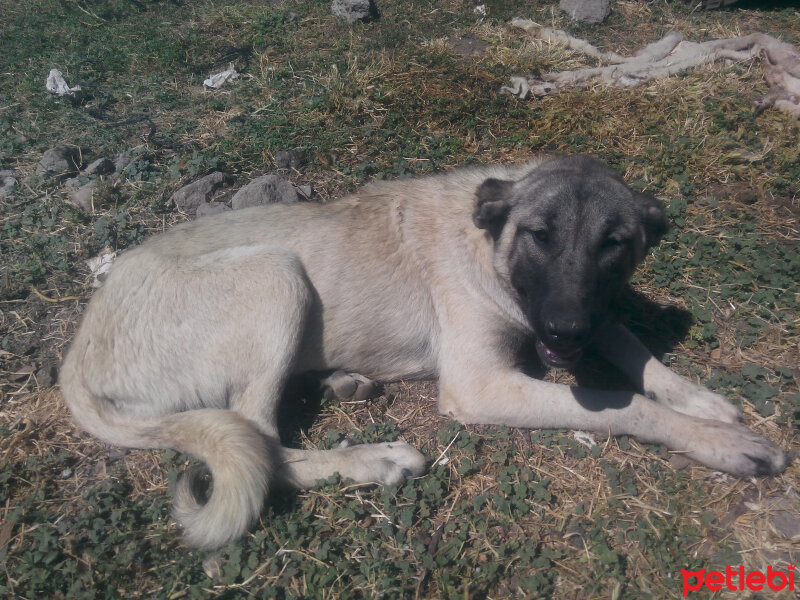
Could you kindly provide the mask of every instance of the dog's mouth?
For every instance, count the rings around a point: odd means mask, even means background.
[[[583,352],[582,348],[567,351],[559,350],[555,350],[546,346],[541,340],[537,340],[536,345],[537,352],[540,358],[547,366],[559,369],[565,369],[573,367],[580,359]]]

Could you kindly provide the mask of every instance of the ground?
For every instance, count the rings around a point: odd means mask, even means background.
[[[796,462],[780,477],[742,480],[718,474],[658,447],[594,433],[595,447],[583,446],[572,432],[462,426],[437,415],[435,382],[393,382],[376,401],[357,403],[324,401],[307,381],[291,394],[301,413],[289,418],[291,444],[328,448],[347,436],[370,442],[403,438],[430,457],[430,472],[398,488],[372,488],[332,481],[310,492],[273,494],[253,532],[212,559],[184,547],[169,514],[170,486],[191,461],[173,452],[125,451],[101,445],[73,427],[53,378],[92,290],[85,259],[134,245],[187,217],[166,202],[174,190],[216,169],[231,174],[238,187],[260,174],[274,172],[277,152],[300,148],[308,161],[281,174],[296,185],[313,185],[315,201],[328,201],[368,180],[422,174],[472,163],[521,160],[542,153],[592,152],[611,164],[632,186],[664,199],[673,228],[634,277],[633,291],[619,302],[631,327],[677,371],[725,394],[742,408],[745,424],[792,452],[800,449],[796,427],[800,412],[800,249],[800,125],[775,109],[756,116],[751,102],[766,91],[758,63],[717,64],[634,89],[595,89],[524,101],[497,92],[512,76],[589,65],[582,55],[530,40],[507,23],[516,16],[564,29],[604,49],[629,53],[675,28],[694,41],[763,31],[800,46],[800,15],[792,2],[739,2],[724,10],[698,11],[696,2],[617,0],[605,24],[590,27],[570,23],[553,1],[486,2],[486,16],[475,14],[471,0],[380,0],[378,20],[350,25],[336,20],[323,0],[107,0],[100,2],[33,0],[0,4],[0,171],[11,170],[19,184],[0,203],[0,592],[8,598],[448,597],[667,598],[681,595],[681,569],[787,569],[798,560],[800,466]],[[128,151],[134,159],[120,176],[100,179],[89,212],[72,206],[62,179],[34,175],[41,154],[59,143],[77,146],[84,164]],[[80,99],[57,98],[44,90],[51,67],[84,89]],[[619,385],[619,379],[600,361],[589,360],[578,378],[599,386]],[[202,80],[233,62],[242,75],[218,91],[203,89]],[[722,591],[714,597],[749,597],[752,591]],[[791,597],[792,592],[764,590],[762,598]],[[547,379],[570,382],[574,375],[550,372]]]

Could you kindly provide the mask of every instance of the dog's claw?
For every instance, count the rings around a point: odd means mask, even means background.
[[[784,471],[791,460],[790,456],[775,444],[739,424],[729,424],[716,421],[700,420],[696,423],[699,428],[694,438],[696,445],[688,455],[711,467],[740,477],[777,475]]]

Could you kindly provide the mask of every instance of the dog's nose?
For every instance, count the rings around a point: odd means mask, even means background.
[[[568,350],[577,349],[582,347],[588,342],[590,330],[588,320],[578,316],[572,315],[553,315],[545,321],[545,331],[547,338],[547,344],[555,350],[563,349]]]

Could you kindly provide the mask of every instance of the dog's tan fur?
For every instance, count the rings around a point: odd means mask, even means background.
[[[517,198],[542,167],[535,162],[524,165],[466,169],[434,177],[375,184],[330,205],[293,204],[234,211],[179,226],[122,255],[90,304],[61,371],[61,389],[77,423],[96,436],[118,446],[173,448],[195,455],[210,466],[214,493],[203,506],[195,498],[188,479],[176,491],[175,515],[192,547],[215,548],[242,535],[258,515],[271,478],[302,488],[335,472],[359,481],[395,483],[424,471],[425,458],[403,441],[316,452],[280,448],[274,413],[286,380],[291,373],[339,369],[379,380],[439,376],[441,411],[465,423],[492,423],[535,428],[580,428],[634,436],[679,450],[712,467],[741,475],[782,470],[787,460],[778,448],[736,423],[738,412],[728,401],[670,372],[621,326],[611,325],[595,333],[595,344],[637,384],[641,393],[592,391],[541,382],[517,370],[511,339],[534,334],[510,280],[509,267],[516,212],[496,238],[474,224],[476,189],[491,177],[512,182]],[[597,180],[612,186],[613,175],[600,174]],[[643,254],[643,242],[635,242],[636,252]]]

